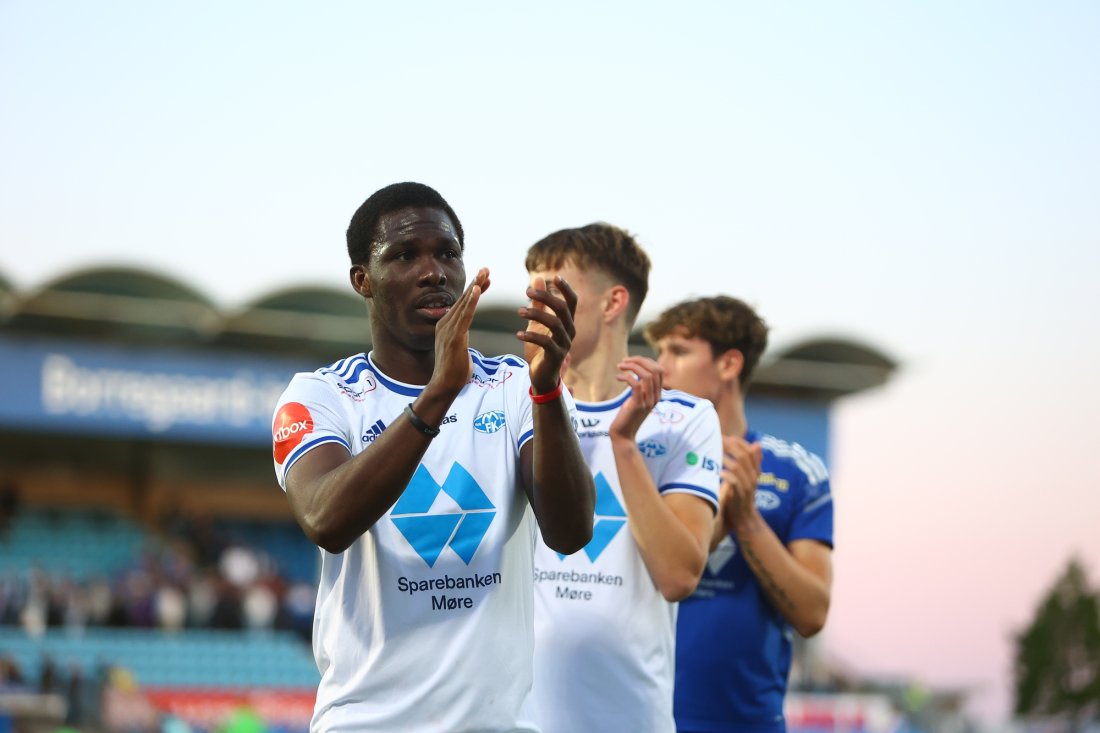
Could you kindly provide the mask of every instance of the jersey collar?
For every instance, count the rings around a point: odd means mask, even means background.
[[[385,376],[373,361],[372,356],[373,352],[367,353],[367,359],[371,369],[380,383],[390,391],[407,396],[415,397],[420,395],[424,388],[424,385],[413,385],[397,381]]]
[[[607,411],[618,408],[629,398],[632,393],[632,389],[628,386],[625,391],[612,399],[600,402],[584,402],[577,400],[575,401],[578,411],[589,412],[598,412]]]

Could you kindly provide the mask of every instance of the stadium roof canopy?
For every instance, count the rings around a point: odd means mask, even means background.
[[[206,350],[228,348],[313,358],[322,363],[370,348],[370,335],[365,303],[355,295],[325,286],[304,285],[275,290],[238,309],[221,309],[192,286],[161,273],[134,268],[106,266],[79,270],[53,280],[31,292],[20,293],[0,275],[0,330],[10,333],[57,336]],[[841,337],[815,337],[766,354],[754,377],[753,394],[826,401],[884,384],[897,365],[891,358],[869,345]],[[486,304],[478,309],[471,332],[471,345],[488,354],[514,352],[521,346],[513,335],[523,324],[514,307]],[[639,327],[630,339],[632,352],[651,354]]]
[[[221,326],[222,318],[215,306],[195,289],[166,275],[132,268],[107,266],[80,270],[58,278],[29,293],[14,293],[15,306],[7,315],[5,326],[14,330],[104,339],[116,339],[154,342],[199,341],[218,331]]]
[[[0,322],[3,322],[11,313],[15,307],[15,299],[14,288],[10,281],[0,272]]]
[[[763,362],[758,369],[757,384],[763,380],[776,387],[783,385],[788,389],[798,392],[810,392],[829,397],[841,396],[883,384],[896,367],[896,363],[881,352],[867,345],[843,337],[809,339],[785,348]]]
[[[227,314],[216,340],[223,345],[283,353],[292,352],[330,356],[357,352],[364,349],[370,338],[366,307],[362,298],[327,287],[300,286],[282,289],[260,297],[235,313]]]

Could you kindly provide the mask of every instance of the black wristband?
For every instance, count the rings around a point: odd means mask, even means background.
[[[433,428],[424,421],[413,411],[411,402],[404,407],[404,413],[415,427],[424,434],[430,437],[437,437],[441,431],[437,428]]]

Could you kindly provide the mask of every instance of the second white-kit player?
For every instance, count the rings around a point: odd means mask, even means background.
[[[704,568],[718,497],[721,443],[718,417],[709,401],[661,388],[661,370],[652,360],[628,355],[628,336],[647,288],[649,259],[628,233],[604,223],[553,233],[530,248],[526,265],[534,280],[560,276],[572,283],[578,297],[576,331],[564,378],[576,401],[580,446],[597,485],[593,538],[581,552],[566,556],[538,543],[535,562],[535,681],[523,713],[546,733],[629,731],[633,733],[674,733],[673,692],[677,601],[692,593]]]

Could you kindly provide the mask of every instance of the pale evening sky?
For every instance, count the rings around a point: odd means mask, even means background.
[[[775,345],[824,333],[863,340],[902,361],[890,385],[836,405],[831,462],[838,514],[834,605],[823,643],[826,653],[858,672],[912,675],[932,686],[973,687],[975,709],[995,721],[1008,711],[1011,632],[1019,628],[1071,553],[1077,552],[1100,582],[1100,483],[1090,463],[1097,443],[1100,283],[1100,7],[1092,2],[606,3],[555,3],[534,8],[502,3],[48,3],[1,0],[0,5],[0,273],[24,291],[78,267],[111,263],[143,266],[175,276],[231,308],[286,284],[346,284],[343,232],[351,213],[371,191],[396,180],[420,180],[437,188],[452,202],[467,230],[467,265],[492,267],[490,302],[519,303],[524,285],[523,250],[551,230],[604,219],[634,231],[655,261],[644,319],[686,296],[730,292],[756,304],[772,325]]]

